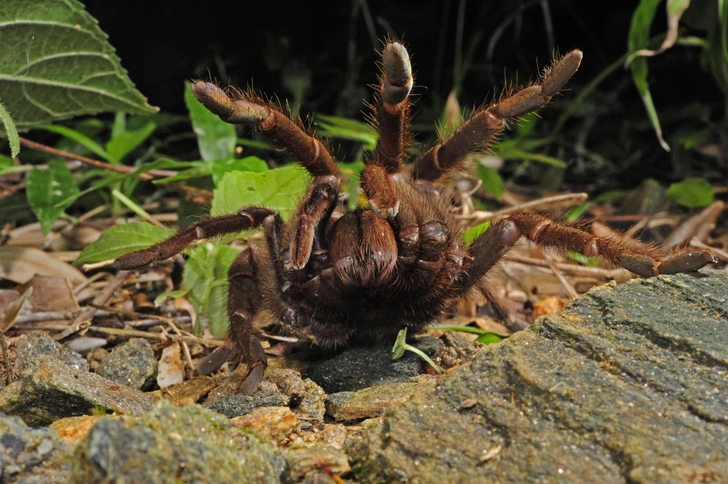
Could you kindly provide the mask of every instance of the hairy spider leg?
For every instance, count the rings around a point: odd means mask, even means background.
[[[390,41],[385,44],[382,54],[382,74],[373,107],[373,119],[379,133],[379,138],[372,158],[367,160],[361,175],[361,187],[368,199],[370,207],[380,218],[392,220],[398,213],[400,202],[397,196],[392,177],[396,177],[399,172],[409,144],[410,130],[410,103],[408,98],[414,83],[409,55],[403,44]]]
[[[236,214],[206,219],[196,223],[161,242],[144,249],[121,256],[114,261],[114,268],[126,270],[136,269],[150,263],[164,260],[180,252],[192,244],[199,241],[214,238],[222,235],[239,232],[258,227],[266,217],[275,213],[270,210],[262,207],[251,206],[240,209]]]
[[[194,96],[208,109],[216,114],[224,121],[234,124],[250,125],[259,128],[268,139],[286,152],[312,175],[314,179],[292,223],[296,236],[290,240],[290,266],[294,269],[302,269],[309,259],[317,231],[321,230],[322,220],[328,217],[335,206],[340,185],[340,173],[328,148],[320,139],[305,132],[298,122],[292,120],[272,103],[266,103],[250,94],[243,94],[233,97],[211,82],[196,81],[192,88]]]
[[[448,139],[430,149],[415,164],[411,174],[414,179],[437,181],[459,169],[468,154],[487,149],[504,129],[507,123],[547,104],[564,86],[578,69],[583,56],[580,50],[572,50],[545,70],[541,81],[512,93],[506,93],[498,102],[479,110]]]
[[[485,275],[510,248],[523,236],[540,246],[554,248],[561,251],[574,251],[590,257],[600,256],[615,265],[623,267],[640,276],[645,277],[698,270],[708,264],[717,262],[715,255],[708,249],[685,249],[666,256],[661,255],[657,249],[641,246],[636,242],[620,237],[598,237],[580,228],[555,222],[539,214],[530,212],[516,212],[494,224],[475,241],[470,248],[470,254],[474,258],[459,289],[463,295]]]

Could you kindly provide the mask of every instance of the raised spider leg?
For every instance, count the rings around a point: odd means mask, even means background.
[[[460,289],[463,294],[483,277],[510,248],[523,236],[540,246],[551,247],[563,251],[573,251],[588,256],[600,256],[643,277],[650,277],[662,274],[695,271],[710,263],[718,262],[715,256],[709,249],[685,250],[662,259],[657,250],[638,246],[628,240],[615,237],[598,237],[584,230],[571,226],[559,224],[539,214],[528,212],[517,212],[494,224],[474,242],[470,249],[473,261],[467,271],[467,275]]]
[[[273,214],[271,210],[265,208],[252,206],[241,209],[235,214],[207,219],[196,223],[161,242],[142,250],[121,256],[114,261],[114,267],[118,269],[127,270],[135,269],[150,263],[164,260],[180,252],[195,242],[245,230],[255,228],[261,224],[265,218]]]
[[[196,97],[207,109],[216,114],[223,120],[229,123],[251,125],[260,129],[273,143],[282,148],[314,176],[314,180],[297,212],[298,216],[292,223],[295,235],[290,242],[291,268],[299,269],[305,266],[309,259],[315,236],[323,219],[329,216],[335,205],[340,184],[340,173],[330,152],[320,139],[308,134],[295,122],[273,105],[262,101],[251,95],[243,95],[239,98],[233,98],[213,83],[198,81],[193,84],[193,92]]]
[[[379,137],[373,158],[369,160],[361,175],[361,186],[364,193],[368,198],[372,209],[380,218],[391,219],[395,217],[399,209],[400,202],[396,195],[390,176],[396,175],[399,171],[409,143],[409,119],[410,103],[408,98],[413,85],[413,77],[409,56],[403,45],[397,42],[388,42],[384,47],[382,54],[382,75],[380,81],[379,92],[375,99],[374,116],[379,133]]]
[[[508,121],[514,120],[548,103],[575,73],[579,66],[583,55],[580,50],[572,50],[546,70],[540,82],[522,89],[479,111],[467,121],[448,139],[428,151],[415,163],[411,176],[416,179],[435,181],[457,169],[468,154],[488,148],[502,131]]]

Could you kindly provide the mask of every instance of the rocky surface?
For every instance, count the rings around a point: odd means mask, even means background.
[[[273,447],[252,434],[236,427],[225,417],[197,405],[179,407],[161,400],[154,410],[127,425],[117,419],[103,418],[97,423],[89,435],[76,449],[71,467],[73,482],[86,483],[98,482],[179,483],[208,482],[252,482],[269,483],[278,482],[285,469],[285,461],[274,453]]]
[[[32,336],[40,349],[35,354],[31,344],[19,350],[20,379],[0,391],[0,409],[23,418],[0,416],[0,461],[3,482],[336,482],[340,475],[352,482],[631,482],[728,482],[728,272],[708,272],[671,276],[594,289],[562,312],[541,319],[530,329],[480,351],[472,362],[450,370],[440,379],[413,375],[426,367],[414,353],[392,363],[390,348],[353,348],[318,366],[328,388],[354,388],[328,395],[315,383],[290,370],[271,370],[256,395],[232,396],[245,371],[235,371],[228,379],[201,377],[157,391],[157,398],[69,365],[55,342]],[[207,406],[235,419],[191,403],[208,394]],[[85,415],[54,422],[54,429],[26,427],[46,425],[65,415]],[[324,400],[329,416],[355,425],[323,421]],[[440,343],[432,338],[423,342],[432,355]],[[111,410],[125,417],[92,417]],[[453,358],[471,358],[454,351]]]
[[[157,398],[106,379],[96,374],[69,366],[55,357],[45,356],[35,362],[36,366],[32,373],[25,373],[17,380],[0,391],[0,412],[18,416],[27,424],[34,427],[47,425],[60,418],[90,414],[95,411],[105,411],[128,415],[141,415],[147,412],[154,406]]]
[[[68,482],[69,474],[65,459],[71,451],[71,446],[60,440],[56,430],[47,428],[35,429],[30,428],[19,418],[0,413],[0,482],[22,482],[26,484],[62,484]]]
[[[471,364],[451,370],[432,393],[420,392],[403,405],[390,409],[383,418],[366,426],[363,439],[349,445],[348,452],[356,478],[363,482],[559,482],[644,483],[667,482],[728,482],[728,272],[707,272],[633,281],[620,287],[597,287],[562,312],[540,319],[532,328],[480,352]]]

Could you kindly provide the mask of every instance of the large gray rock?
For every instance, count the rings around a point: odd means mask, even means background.
[[[603,483],[706,482],[728,482],[728,273],[707,271],[635,281],[618,287],[601,287],[593,290],[560,313],[542,318],[530,329],[483,350],[471,364],[451,370],[433,392],[419,392],[408,402],[387,412],[381,420],[367,427],[363,438],[349,448],[354,474],[362,482],[599,482]]]
[[[16,381],[0,390],[0,412],[18,416],[28,425],[35,427],[49,424],[61,418],[89,414],[96,410],[102,409],[128,415],[140,415],[152,409],[157,399],[150,395],[114,382],[87,371],[69,366],[54,357],[44,356],[37,361],[33,372],[24,374]]]
[[[197,405],[179,407],[162,400],[155,409],[129,425],[110,418],[100,419],[88,436],[77,448],[71,465],[73,482],[84,483],[108,482],[147,483],[255,482],[264,483],[278,483],[286,465],[283,459],[275,454],[272,446],[264,443],[252,433],[236,427],[224,417]]]
[[[56,430],[47,428],[33,429],[28,427],[20,418],[10,416],[0,413],[0,482],[7,483],[40,484],[63,484],[69,482],[69,473],[67,467],[67,463],[70,457],[71,446],[60,440]]]

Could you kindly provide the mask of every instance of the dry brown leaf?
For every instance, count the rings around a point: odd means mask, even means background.
[[[34,248],[12,247],[0,247],[0,279],[7,279],[20,285],[29,282],[35,274],[43,275],[65,277],[75,286],[86,281],[86,276],[70,264],[59,261],[43,251]]]

